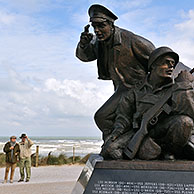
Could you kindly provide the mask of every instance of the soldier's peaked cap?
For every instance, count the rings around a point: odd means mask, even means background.
[[[93,4],[92,7],[91,5],[88,11],[88,13],[90,17],[90,22],[103,22],[107,20],[113,22],[117,19],[118,19],[118,17],[105,7],[101,5],[97,4]]]
[[[151,67],[156,60],[160,57],[164,55],[168,55],[172,57],[175,61],[175,67],[179,61],[179,55],[173,51],[173,50],[168,47],[163,47],[165,46],[161,47],[160,47],[156,49],[150,54],[148,62],[148,70],[152,69],[151,68]]]

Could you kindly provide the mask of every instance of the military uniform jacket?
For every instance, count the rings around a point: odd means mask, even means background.
[[[9,163],[16,163],[17,161],[17,157],[19,156],[20,150],[19,145],[20,144],[16,143],[13,150],[13,159],[11,156],[11,149],[10,151],[11,143],[9,142],[7,142],[4,147],[3,149],[6,154],[6,162]]]
[[[112,42],[109,46],[108,52],[104,52],[108,49],[104,49],[105,46],[103,45],[105,41],[100,42],[95,38],[91,41],[89,45],[88,45],[83,48],[81,48],[79,43],[76,50],[76,56],[81,60],[85,62],[92,61],[97,59],[98,73],[98,79],[118,81],[120,78],[116,72],[116,68],[120,74],[124,77],[124,81],[128,84],[133,85],[146,76],[148,59],[150,54],[155,48],[151,42],[140,36],[136,35],[129,31],[116,27],[115,28],[115,32],[112,38]]]
[[[122,133],[135,128],[139,129],[142,119],[143,114],[155,104],[160,101],[160,100],[166,93],[169,88],[173,89],[172,90],[172,95],[168,102],[168,103],[171,108],[170,116],[177,115],[184,115],[188,116],[194,120],[194,91],[192,83],[188,81],[180,82],[174,82],[176,83],[170,82],[155,90],[153,90],[151,85],[147,82],[147,78],[144,83],[140,82],[133,91],[134,92],[129,92],[123,95],[117,110],[117,115],[116,120],[114,126],[114,131],[118,131]],[[166,118],[167,114],[163,113],[162,118]]]

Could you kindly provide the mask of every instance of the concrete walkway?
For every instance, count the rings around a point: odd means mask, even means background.
[[[18,183],[19,177],[19,168],[16,169],[14,179],[14,183],[0,184],[0,194],[54,194],[71,194],[71,192],[74,186],[76,181],[80,174],[84,166],[78,165],[65,165],[63,166],[52,166],[40,167],[36,168],[32,167],[32,176],[30,182],[26,183],[24,182]],[[3,182],[4,172],[5,168],[0,168],[0,182]]]

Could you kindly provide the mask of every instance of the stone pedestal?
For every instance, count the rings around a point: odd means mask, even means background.
[[[103,161],[103,157],[99,156],[101,155],[96,154],[92,154],[89,158],[79,177],[73,190],[71,194],[83,194],[83,193],[94,170],[94,168],[97,162],[102,161]]]
[[[179,194],[194,194],[194,161],[141,161],[135,160],[133,161],[104,161],[96,162],[94,169],[87,185],[85,185],[85,190],[81,192],[73,193],[76,194],[139,194],[165,193],[172,194],[174,193]]]

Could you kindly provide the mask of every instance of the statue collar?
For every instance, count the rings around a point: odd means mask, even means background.
[[[113,42],[114,46],[119,45],[121,45],[121,35],[120,28],[116,26],[115,27],[114,40],[114,44]]]
[[[165,84],[158,88],[153,91],[154,92],[154,93],[162,90],[166,88],[168,88],[174,85],[175,81],[174,83],[174,78],[172,78],[168,80]],[[148,81],[149,75],[149,73],[144,80],[139,82],[141,82],[139,89],[140,90],[145,87],[148,87],[152,89],[153,90],[153,88],[151,84],[150,85]]]

